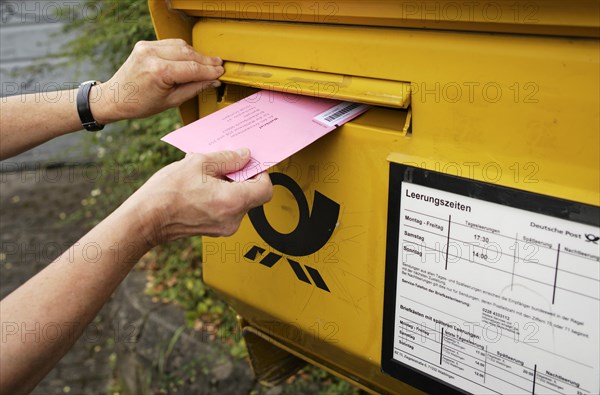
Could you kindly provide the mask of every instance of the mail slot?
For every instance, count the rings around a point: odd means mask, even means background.
[[[158,38],[182,37],[202,53],[223,57],[226,70],[221,88],[208,91],[180,108],[186,124],[263,89],[372,104],[372,109],[270,169],[274,200],[250,212],[235,235],[224,239],[203,238],[204,281],[219,292],[239,314],[252,365],[259,379],[272,383],[283,379],[305,361],[321,367],[371,393],[598,393],[599,302],[598,233],[600,218],[600,100],[599,5],[592,1],[519,3],[497,2],[467,6],[450,1],[295,3],[172,1],[149,1]]]

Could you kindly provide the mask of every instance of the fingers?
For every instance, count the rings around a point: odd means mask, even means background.
[[[116,109],[112,109],[111,113],[118,113],[120,118],[140,118],[155,114],[168,108],[179,105],[209,86],[218,86],[217,79],[224,73],[223,62],[220,58],[203,55],[197,52],[182,39],[169,39],[158,41],[141,41],[136,44],[134,50],[123,65],[111,79],[111,86],[127,86],[134,83],[143,94],[138,102],[119,103]]]
[[[165,83],[171,86],[177,84],[210,80],[216,80],[224,71],[221,58],[213,57],[203,55],[197,52],[183,40],[177,39],[171,39],[159,41],[141,41],[137,43],[131,57],[149,68],[154,74],[159,76]]]
[[[218,184],[221,193],[213,196],[221,196],[216,201],[217,205],[212,212],[221,214],[216,215],[231,232],[222,232],[217,234],[224,236],[233,234],[238,227],[243,216],[251,209],[262,205],[271,200],[273,192],[273,187],[269,175],[265,171],[243,182],[222,182]],[[218,177],[240,169],[246,165],[250,159],[250,151],[244,148],[237,151],[224,151],[212,153],[206,155],[198,154],[187,154],[186,159],[199,161],[202,165],[202,172],[204,176]]]
[[[194,61],[162,61],[167,63],[160,69],[164,70],[162,76],[165,82],[170,85],[201,81],[215,80],[223,74],[224,70],[222,66],[209,66],[198,63]]]
[[[153,44],[157,46],[177,45],[180,46],[188,45],[188,43],[184,40],[179,38],[175,38],[173,39],[165,39],[154,41],[141,41],[138,43]]]
[[[266,203],[272,198],[273,187],[268,174],[262,173],[244,182],[228,182],[216,179],[219,175],[227,173],[246,164],[250,158],[249,150],[243,149],[238,151],[224,151],[207,154],[188,154],[182,161],[176,162],[164,168],[151,178],[134,196],[160,203],[153,212],[153,221],[158,230],[157,234],[165,236],[161,238],[152,237],[157,242],[189,235],[197,235],[230,236],[239,228],[242,219],[250,209]]]
[[[194,82],[176,86],[175,90],[170,94],[169,99],[169,105],[177,106],[195,96],[200,92],[209,87],[213,87],[215,88],[221,85],[220,81],[217,80]]]
[[[168,39],[153,41],[138,41],[135,46],[138,50],[142,50],[142,51],[150,49],[158,50],[159,48],[174,47],[184,49],[182,53],[186,53],[188,48],[194,52],[201,55],[193,49],[191,45],[179,38],[170,38]],[[214,66],[221,64],[222,60],[218,57],[214,57],[206,56],[206,59],[211,59],[215,62]]]
[[[227,174],[240,170],[246,166],[250,159],[250,152],[247,148],[243,148],[237,151],[222,151],[205,154],[194,154],[186,156],[186,160],[189,156],[191,160],[196,160],[202,163],[202,170],[203,174],[219,178]]]
[[[273,192],[273,187],[269,176],[266,172],[262,172],[250,179],[243,182],[233,183],[233,187],[238,189],[240,196],[245,196],[246,200],[246,209],[248,210],[255,207],[261,206],[271,200]]]
[[[165,39],[157,41],[143,41],[139,42],[142,46],[146,46],[155,50],[159,56],[167,60],[195,60],[203,64],[217,66],[223,63],[222,59],[218,57],[212,57],[205,55],[199,53],[183,39]]]
[[[198,52],[191,46],[187,44],[184,40],[178,39],[165,39],[167,40],[153,41],[139,41],[136,45],[138,51],[153,54],[165,60],[186,61],[195,61],[202,64],[216,66],[220,66],[223,62],[221,58],[204,55]]]
[[[201,54],[196,51],[189,45],[183,46],[176,46],[170,45],[168,46],[155,46],[153,49],[157,56],[165,60],[184,61],[194,61],[204,65],[215,66],[222,66],[222,60],[217,57],[212,57]]]

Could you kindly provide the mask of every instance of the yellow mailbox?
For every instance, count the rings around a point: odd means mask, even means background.
[[[589,394],[600,392],[600,305],[599,231],[600,219],[600,7],[597,1],[482,2],[424,1],[333,2],[149,0],[158,38],[182,37],[202,53],[224,58],[223,87],[206,93],[180,108],[186,124],[262,89],[275,90],[372,104],[372,109],[269,170],[275,188],[273,201],[250,212],[234,236],[221,239],[203,238],[204,281],[224,296],[240,315],[252,365],[259,379],[274,382],[293,372],[301,359],[322,367],[371,393],[514,393]]]

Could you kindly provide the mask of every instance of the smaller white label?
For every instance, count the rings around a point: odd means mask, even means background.
[[[370,106],[366,104],[347,102],[343,102],[337,105],[314,117],[314,121],[315,121],[325,126],[334,126],[338,127],[351,120],[352,119],[368,110]]]

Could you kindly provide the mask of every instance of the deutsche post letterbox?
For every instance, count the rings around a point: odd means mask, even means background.
[[[274,381],[295,370],[300,359],[318,365],[372,393],[599,393],[599,354],[600,90],[599,5],[595,1],[485,2],[420,1],[414,2],[291,2],[151,0],[150,5],[158,38],[182,37],[202,53],[224,58],[223,87],[206,92],[180,109],[186,124],[262,89],[372,104],[369,111],[272,168],[273,201],[250,212],[234,237],[203,240],[204,281],[225,297],[240,315],[252,365],[261,380]]]

